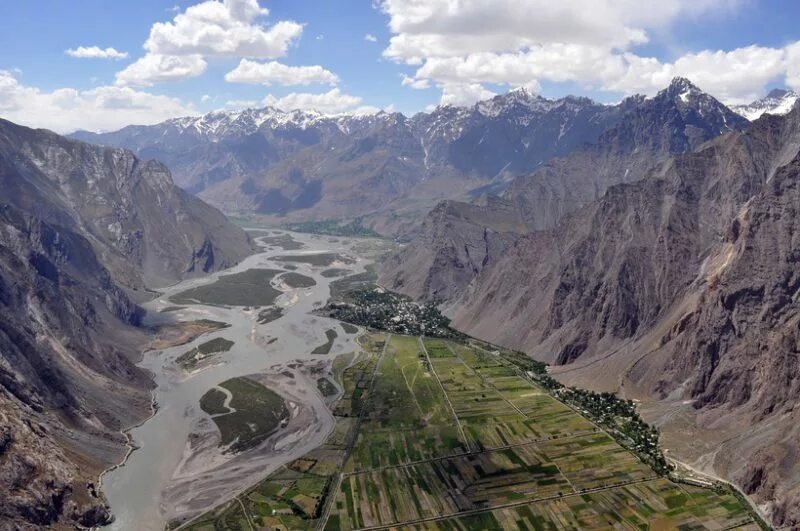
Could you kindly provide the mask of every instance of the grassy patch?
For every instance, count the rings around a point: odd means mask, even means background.
[[[381,235],[373,230],[364,226],[362,218],[357,218],[351,221],[339,220],[331,220],[315,221],[292,223],[286,225],[287,229],[297,232],[303,232],[317,234],[336,236],[355,237],[380,237]]]
[[[230,327],[228,323],[206,319],[199,319],[201,320],[176,322],[158,326],[153,330],[154,336],[153,340],[149,343],[148,348],[155,350],[164,349],[189,343],[204,334]]]
[[[331,383],[329,379],[325,378],[319,378],[317,381],[317,386],[320,391],[325,398],[330,397],[336,395],[337,389],[335,385]]]
[[[283,274],[280,278],[285,284],[291,288],[307,288],[312,287],[316,285],[316,281],[312,278],[301,274],[292,272]]]
[[[258,324],[266,324],[276,320],[282,316],[284,312],[282,308],[278,307],[270,307],[260,311],[258,315]]]
[[[331,268],[325,270],[321,272],[321,275],[326,278],[333,278],[342,276],[346,275],[352,271],[347,269],[335,268]]]
[[[358,332],[358,327],[349,323],[343,322],[340,323],[345,333],[350,334],[354,334]]]
[[[329,353],[333,345],[334,341],[338,336],[337,332],[331,328],[326,331],[327,342],[315,348],[312,352],[312,354],[319,355],[325,355]]]
[[[279,247],[284,250],[289,251],[298,250],[303,248],[304,244],[296,240],[289,234],[268,236],[260,238],[262,242],[270,246]]]
[[[258,445],[274,432],[289,415],[288,409],[282,397],[259,383],[247,377],[237,377],[224,382],[219,385],[231,392],[233,396],[230,405],[234,412],[212,417],[221,434],[221,445],[230,445],[230,451],[239,452]]]
[[[179,304],[206,304],[232,306],[263,306],[272,304],[281,293],[270,285],[270,280],[283,271],[268,269],[250,269],[244,272],[221,276],[217,281],[209,285],[193,288],[177,294],[169,299],[173,302]]]
[[[281,262],[292,262],[309,264],[316,267],[328,267],[337,262],[341,262],[350,264],[355,262],[351,259],[343,256],[337,253],[325,252],[326,253],[321,253],[294,255],[286,255],[275,257],[274,260]]]
[[[183,369],[192,369],[199,363],[213,354],[225,352],[229,351],[235,343],[225,338],[215,338],[200,345],[188,351],[177,358],[176,361]]]
[[[226,395],[223,391],[215,388],[212,388],[204,394],[200,401],[200,406],[203,411],[210,415],[215,415],[228,413],[229,409],[224,406]]]

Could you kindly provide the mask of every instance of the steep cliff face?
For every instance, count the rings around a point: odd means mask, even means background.
[[[35,131],[0,120],[0,154],[4,158],[0,180],[5,196],[26,210],[37,213],[42,219],[57,222],[70,218],[81,233],[87,238],[118,281],[135,288],[169,283],[188,275],[206,273],[234,265],[251,251],[246,233],[228,222],[220,212],[175,186],[166,167],[154,161],[141,161],[127,150],[103,148],[67,139],[45,131]]]
[[[147,412],[149,377],[134,366],[138,345],[145,337],[134,329],[142,313],[115,284],[96,258],[91,244],[71,227],[56,226],[6,203],[0,206],[0,413],[3,429],[0,456],[0,519],[32,526],[78,523],[85,525],[102,522],[108,516],[103,503],[86,485],[96,482],[100,470],[123,457],[124,447],[120,429],[143,417]]]
[[[143,295],[146,287],[230,265],[250,253],[250,243],[244,232],[228,223],[220,213],[176,188],[162,164],[138,161],[129,151],[96,147],[0,121],[0,420],[0,520],[21,528],[92,526],[107,521],[109,515],[96,484],[100,471],[124,458],[125,442],[120,430],[141,420],[150,411],[150,376],[135,366],[146,334],[138,328],[143,312],[130,297]]]
[[[766,505],[777,526],[800,527],[800,464],[794,457],[800,449],[800,431],[797,408],[800,403],[800,282],[798,267],[800,260],[800,158],[799,154],[791,163],[780,168],[731,223],[722,243],[709,258],[699,303],[684,319],[681,332],[672,334],[665,341],[663,362],[654,367],[640,366],[631,376],[642,385],[653,385],[663,397],[679,389],[704,416],[707,424],[711,418],[729,417],[745,424],[744,434],[727,443],[725,450],[736,459],[726,459],[724,452],[715,459],[715,466],[742,485],[744,490]]]
[[[509,203],[495,196],[487,196],[481,203],[473,204],[450,201],[440,202],[421,224],[419,235],[412,243],[390,257],[382,266],[380,280],[382,284],[417,298],[447,301],[455,299],[482,270],[500,257],[526,229],[524,222]]]
[[[515,342],[516,346],[541,350],[540,355],[549,361],[568,362],[583,354],[594,354],[598,342],[605,338],[629,338],[659,320],[670,305],[695,278],[702,264],[727,231],[729,223],[772,176],[798,152],[800,133],[797,111],[785,118],[766,116],[746,132],[725,135],[701,147],[698,151],[670,159],[652,170],[646,178],[635,183],[614,186],[599,200],[570,215],[556,228],[523,236],[501,261],[483,271],[457,305],[456,323],[469,329],[488,333],[493,328],[495,339]],[[493,319],[507,324],[501,333],[495,323],[483,322],[482,312],[490,300]]]

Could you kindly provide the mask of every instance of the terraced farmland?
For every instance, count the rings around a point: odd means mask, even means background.
[[[462,344],[447,340],[385,335],[367,335],[360,338],[366,352],[334,364],[333,375],[345,391],[334,408],[338,425],[326,444],[239,497],[242,503],[229,504],[203,522],[226,530],[232,512],[238,514],[255,529],[262,526],[285,529],[538,529],[759,529],[746,506],[731,494],[675,483],[661,477],[601,429],[540,387],[510,358],[476,344]]]

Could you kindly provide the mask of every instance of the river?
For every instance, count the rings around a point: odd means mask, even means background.
[[[110,529],[119,530],[163,529],[167,521],[194,516],[234,495],[279,467],[322,444],[334,426],[334,421],[316,386],[316,381],[295,368],[299,364],[331,360],[338,354],[358,350],[354,335],[344,333],[338,322],[311,314],[313,309],[324,304],[329,299],[329,284],[336,278],[325,278],[320,273],[327,268],[295,263],[298,273],[314,278],[316,285],[310,288],[285,290],[275,303],[284,309],[284,316],[268,324],[257,324],[257,310],[238,307],[184,305],[182,310],[159,313],[166,307],[175,305],[168,298],[189,288],[214,282],[219,276],[255,268],[283,269],[286,263],[273,260],[277,256],[333,251],[357,259],[353,264],[331,266],[362,273],[371,260],[353,253],[353,246],[362,240],[281,232],[304,244],[301,250],[268,249],[261,241],[262,250],[231,269],[199,279],[186,280],[163,290],[161,296],[143,305],[148,311],[145,323],[153,325],[172,320],[186,321],[208,319],[229,323],[230,327],[201,337],[186,345],[145,353],[140,366],[153,372],[156,385],[154,396],[159,408],[154,416],[129,432],[135,449],[124,464],[105,473],[102,478],[102,489],[116,518]],[[210,389],[231,377],[259,374],[263,382],[288,399],[293,413],[290,423],[257,449],[234,456],[222,454],[218,447],[214,425],[199,407],[199,399]],[[220,336],[235,342],[230,351],[219,355],[220,363],[191,373],[181,370],[174,359],[196,345]],[[329,355],[312,355],[311,350],[325,342],[327,329],[336,329],[338,334]],[[189,445],[191,433],[195,443]]]

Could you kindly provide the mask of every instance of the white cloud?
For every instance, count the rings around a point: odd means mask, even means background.
[[[683,18],[735,8],[740,2],[735,0],[575,0],[568,2],[553,2],[549,0],[475,0],[467,2],[444,0],[382,0],[380,6],[389,17],[389,26],[393,35],[383,55],[393,60],[418,66],[416,73],[403,79],[403,85],[418,89],[432,83],[443,89],[442,103],[470,100],[488,84],[535,87],[542,81],[578,83],[592,89],[651,94],[667,85],[672,77],[679,75],[690,78],[702,88],[729,104],[750,101],[763,93],[767,85],[784,77],[787,85],[800,84],[798,61],[791,59],[792,45],[782,48],[751,46],[730,50],[706,50],[686,54],[672,62],[639,56],[632,52],[634,46],[648,41],[652,33],[667,31]]]
[[[418,62],[431,57],[451,57],[477,52],[501,52],[550,43],[568,43],[622,49],[648,41],[648,30],[665,27],[681,16],[691,16],[734,3],[729,0],[572,0],[568,2],[554,2],[550,0],[475,0],[467,2],[455,2],[451,0],[383,0],[379,5],[389,17],[389,27],[394,34],[385,53],[388,57],[405,62]]]
[[[257,108],[260,106],[260,102],[256,100],[230,100],[225,103],[225,109],[232,110],[239,110],[251,108]]]
[[[166,55],[237,56],[271,59],[286,55],[290,45],[301,36],[303,29],[302,25],[293,21],[279,21],[268,28],[257,23],[255,19],[268,13],[266,9],[260,7],[257,0],[226,0],[222,3],[215,0],[208,0],[192,6],[174,17],[173,21],[155,23],[151,28],[149,36],[144,46],[148,53]]]
[[[206,0],[176,14],[171,22],[158,22],[153,25],[144,46],[146,54],[123,70],[117,73],[117,85],[148,86],[167,81],[176,81],[198,76],[206,70],[208,57],[243,57],[272,59],[286,55],[290,46],[301,36],[303,29],[301,24],[288,20],[279,21],[268,27],[259,23],[257,19],[268,14],[268,10],[260,6],[257,0]]]
[[[419,90],[426,89],[430,88],[431,85],[428,79],[421,78],[417,79],[404,75],[402,77],[402,85],[411,87],[411,88]]]
[[[334,114],[352,111],[361,103],[362,99],[359,97],[346,94],[341,92],[339,88],[334,88],[327,92],[318,94],[308,93],[292,93],[280,98],[269,95],[264,99],[263,104],[283,110],[313,110],[325,114]]]
[[[797,42],[786,47],[786,61],[787,65],[786,82],[787,85],[794,90],[800,92],[800,41]]]
[[[68,56],[76,58],[89,58],[112,59],[123,59],[128,57],[128,52],[121,52],[111,47],[103,49],[97,46],[83,47],[85,46],[80,46],[77,48],[64,50]]]
[[[482,52],[473,53],[463,57],[436,57],[428,59],[418,70],[415,79],[427,79],[448,83],[490,83],[519,85],[526,84],[540,78],[555,81],[570,81],[614,77],[624,73],[621,57],[609,54],[607,50],[592,46],[573,44],[554,43],[530,48],[526,50],[506,53]]]
[[[201,55],[174,56],[155,54],[147,54],[121,71],[116,73],[116,84],[122,86],[151,86],[158,83],[183,80],[201,75],[207,69],[207,64]]]
[[[201,101],[202,103],[206,103],[212,99],[210,95],[206,94],[204,94],[203,96],[202,94]]]
[[[442,91],[441,105],[445,105],[466,106],[471,105],[478,101],[488,99],[497,94],[486,89],[481,84],[468,84],[446,83],[438,86]]]
[[[369,42],[377,42],[377,38],[373,35],[368,33],[368,34],[365,35],[365,40]]]
[[[286,86],[295,85],[326,84],[335,85],[338,81],[338,77],[333,73],[319,65],[309,66],[290,66],[274,61],[261,63],[247,59],[242,59],[237,67],[225,75],[225,80],[229,82],[271,85],[274,83]]]
[[[0,71],[0,115],[7,119],[27,126],[47,128],[62,133],[83,129],[98,131],[115,130],[130,124],[154,124],[173,117],[195,114],[195,110],[174,98],[135,90],[127,87],[104,86],[82,91],[70,88],[63,88],[48,92],[21,84],[11,72]]]
[[[788,73],[787,69],[791,68],[792,62],[789,58],[787,50],[754,46],[749,46],[728,51],[705,51],[687,54],[679,58],[673,63],[662,63],[655,59],[638,57],[632,54],[625,54],[625,73],[618,77],[604,77],[603,87],[630,93],[638,92],[651,94],[661,89],[675,76],[687,77],[699,86],[721,100],[731,104],[747,103],[761,96],[766,85]]]

